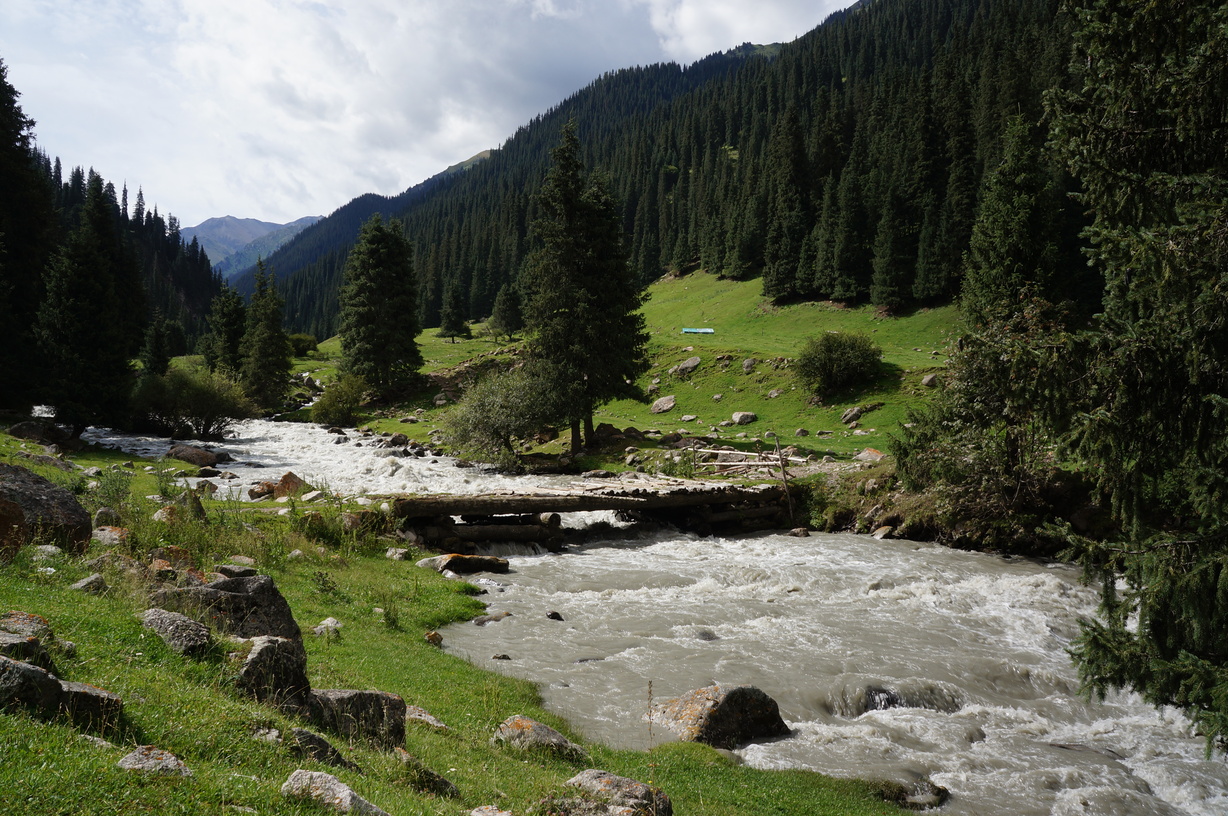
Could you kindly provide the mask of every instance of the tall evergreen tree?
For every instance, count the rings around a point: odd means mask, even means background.
[[[385,223],[377,212],[364,224],[346,262],[340,300],[340,329],[342,348],[342,368],[346,373],[358,375],[381,396],[388,397],[403,393],[414,384],[423,361],[416,339],[419,329],[416,279],[412,258],[412,248],[397,221]]]
[[[169,367],[171,358],[169,333],[167,323],[160,311],[156,310],[147,328],[140,355],[141,369],[141,377],[161,376],[166,373]]]
[[[472,336],[465,315],[464,295],[459,284],[454,283],[448,287],[445,294],[441,316],[441,324],[438,337],[449,338],[454,344],[456,337],[467,338]]]
[[[212,371],[220,371],[237,379],[242,360],[242,343],[247,324],[246,307],[239,293],[228,286],[223,285],[222,291],[213,299],[207,319],[208,333],[202,337],[200,347],[207,367]]]
[[[1073,450],[1098,479],[1121,526],[1123,540],[1099,546],[1084,541],[1083,562],[1104,581],[1099,620],[1087,625],[1074,650],[1085,685],[1102,694],[1112,688],[1134,688],[1153,704],[1184,707],[1210,742],[1228,745],[1228,432],[1228,117],[1228,6],[1218,0],[1176,0],[1161,4],[1128,0],[1090,0],[1070,7],[1078,24],[1072,69],[1080,83],[1073,92],[1054,95],[1055,141],[1084,190],[1082,202],[1093,215],[1090,256],[1105,276],[1104,321],[1075,361],[1085,373],[1072,396],[1080,410],[1073,429]]]
[[[510,340],[516,332],[522,329],[524,324],[519,295],[515,287],[509,283],[501,287],[495,300],[494,307],[489,323],[489,327],[496,337],[506,337]]]
[[[640,307],[641,295],[623,245],[621,210],[609,192],[607,179],[585,170],[575,120],[564,126],[560,142],[552,151],[553,164],[537,197],[539,214],[532,227],[539,245],[530,257],[526,272],[531,290],[527,313],[532,332],[528,347],[537,365],[546,371],[556,390],[552,396],[559,415],[570,422],[572,453],[580,451],[582,424],[589,442],[593,440],[592,414],[596,407],[629,391],[635,378],[646,370],[645,351],[648,337]]]
[[[242,344],[242,359],[239,372],[241,385],[249,397],[262,409],[272,411],[282,407],[289,388],[289,374],[292,368],[291,347],[283,325],[283,303],[277,292],[274,276],[264,268],[263,261],[259,261],[255,281],[256,287],[246,311],[246,326]]]

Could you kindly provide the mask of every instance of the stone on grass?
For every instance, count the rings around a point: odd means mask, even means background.
[[[205,586],[164,589],[153,594],[152,601],[160,607],[194,616],[221,632],[243,638],[266,636],[301,639],[301,632],[288,603],[278,590],[270,576],[259,575],[254,577],[230,578],[213,582]],[[238,555],[230,560],[238,562]]]
[[[0,710],[12,708],[23,708],[37,716],[50,717],[58,711],[63,695],[63,690],[59,680],[47,670],[22,661],[0,656]]]
[[[753,412],[743,411],[732,413],[731,421],[736,425],[744,425],[752,423],[758,419],[757,414]]]
[[[939,384],[939,378],[937,374],[932,373],[922,377],[921,383],[924,387],[931,388],[937,387]]]
[[[40,615],[17,611],[10,611],[0,615],[0,631],[27,637],[34,637],[46,642],[55,638],[48,621]]]
[[[768,695],[754,686],[734,686],[717,684],[689,692],[682,696],[654,707],[651,718],[674,731],[683,741],[701,742],[718,748],[730,749],[754,740],[786,736],[791,732],[781,717],[777,703]]]
[[[507,559],[493,556],[463,555],[453,553],[423,559],[415,563],[417,566],[436,570],[441,573],[449,571],[459,574],[471,574],[479,572],[488,572],[504,574],[510,572],[510,566]]]
[[[513,816],[512,811],[504,811],[493,805],[485,805],[474,809],[470,812],[469,816]]]
[[[297,496],[306,491],[311,491],[313,488],[302,479],[292,472],[286,472],[277,483],[274,490],[274,497],[279,499],[285,497]]]
[[[492,744],[504,744],[523,750],[542,750],[572,759],[581,760],[587,758],[587,753],[583,748],[567,739],[564,735],[546,725],[521,715],[513,715],[500,724],[491,740]]]
[[[672,804],[668,796],[658,788],[624,777],[618,776],[603,770],[588,769],[568,780],[566,784],[580,789],[611,804],[610,813],[626,814],[630,816],[672,816]]]
[[[57,671],[50,655],[38,637],[2,632],[0,636],[0,655],[37,666],[53,673]]]
[[[460,792],[454,784],[444,777],[428,767],[415,757],[403,749],[398,747],[394,751],[401,763],[403,775],[407,783],[417,791],[430,795],[451,798],[459,796]]]
[[[123,713],[123,701],[118,695],[85,683],[59,681],[63,692],[60,705],[61,709],[77,727],[106,731],[117,728]]]
[[[406,722],[422,724],[437,730],[444,731],[450,730],[448,726],[421,707],[410,705],[406,705]]]
[[[680,375],[687,375],[692,373],[698,368],[701,363],[701,358],[698,356],[692,356],[676,366],[676,373]]]
[[[872,448],[867,448],[853,458],[859,461],[870,462],[876,462],[880,461],[886,457],[886,454]]]
[[[322,736],[306,729],[300,728],[293,728],[286,742],[296,756],[305,757],[320,763],[361,773],[362,769],[358,765],[347,759],[330,743]]]
[[[404,743],[406,704],[400,696],[382,691],[344,690],[312,690],[312,719],[320,726],[347,737],[357,737],[387,748],[398,747]]]
[[[49,543],[55,543],[73,554],[81,554],[89,541],[92,528],[90,515],[71,492],[22,467],[0,463],[0,553],[11,553],[27,544],[36,536],[41,536]]]
[[[358,814],[362,816],[390,816],[387,812],[368,802],[331,774],[298,769],[292,773],[280,789],[283,795],[291,798],[312,799],[338,812]]]
[[[142,616],[142,624],[160,637],[166,645],[179,654],[186,655],[200,654],[208,648],[210,640],[208,627],[186,615],[157,608],[146,609]]]
[[[238,688],[258,700],[268,702],[287,711],[306,711],[311,707],[310,686],[306,673],[306,653],[300,640],[268,636],[258,636],[250,639],[251,648],[238,672],[236,683]]]
[[[130,537],[130,531],[126,528],[114,526],[100,526],[93,530],[91,534],[92,538],[99,541],[104,547],[120,547],[126,545]]]
[[[219,564],[215,566],[215,572],[222,575],[227,578],[238,578],[253,577],[259,574],[256,568],[251,566],[236,564]]]
[[[342,622],[332,617],[328,617],[322,621],[312,629],[313,633],[318,636],[338,636],[343,626]]]
[[[118,761],[117,766],[125,770],[144,774],[166,776],[193,776],[192,771],[172,753],[151,745],[146,745],[138,748]]]
[[[392,547],[386,550],[385,557],[390,560],[395,560],[402,561],[407,560],[407,557],[411,551],[409,549]]]
[[[676,405],[676,395],[669,395],[660,398],[655,401],[650,408],[650,412],[654,414],[659,414],[671,411]]]

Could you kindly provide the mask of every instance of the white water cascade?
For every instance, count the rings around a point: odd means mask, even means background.
[[[1095,589],[1081,585],[1075,568],[854,535],[698,537],[671,533],[593,541],[561,555],[511,555],[513,574],[484,582],[491,611],[514,614],[484,626],[457,624],[444,630],[445,648],[483,666],[540,683],[546,702],[587,736],[618,746],[644,748],[671,738],[643,718],[651,699],[656,702],[714,682],[756,685],[777,700],[792,735],[738,749],[740,760],[762,768],[806,768],[834,775],[908,780],[927,776],[953,793],[940,813],[1009,816],[1095,814],[1127,816],[1228,814],[1228,765],[1221,754],[1206,760],[1204,742],[1177,710],[1157,711],[1134,695],[1115,695],[1102,703],[1079,696],[1077,675],[1065,650],[1096,603]],[[242,424],[223,446],[240,464],[227,464],[243,485],[290,470],[340,493],[524,491],[534,487],[527,480],[456,468],[450,459],[391,458],[385,449],[333,444],[333,436],[313,426],[257,421]],[[165,451],[167,443],[93,431],[91,439],[151,456]]]

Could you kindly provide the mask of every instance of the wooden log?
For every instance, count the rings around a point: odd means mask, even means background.
[[[708,523],[713,524],[751,519],[765,518],[780,515],[783,509],[776,505],[726,510],[710,513],[705,519]]]
[[[711,504],[727,504],[745,501],[779,501],[784,495],[780,486],[749,487],[725,487],[714,489],[682,489],[649,493],[641,496],[608,493],[488,495],[461,495],[449,494],[403,497],[394,500],[394,514],[398,517],[423,517],[465,515],[512,515],[526,513],[553,513],[610,510],[646,510],[689,507]]]
[[[430,541],[454,538],[469,542],[510,541],[519,541],[540,542],[559,537],[561,532],[538,525],[457,525],[452,527],[429,527],[424,530],[426,538]]]

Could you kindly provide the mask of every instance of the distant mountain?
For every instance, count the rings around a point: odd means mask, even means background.
[[[273,225],[274,229],[251,241],[238,250],[214,263],[213,269],[226,280],[255,265],[258,259],[267,258],[282,246],[296,236],[303,230],[321,220],[323,216],[307,216],[284,225]]]

